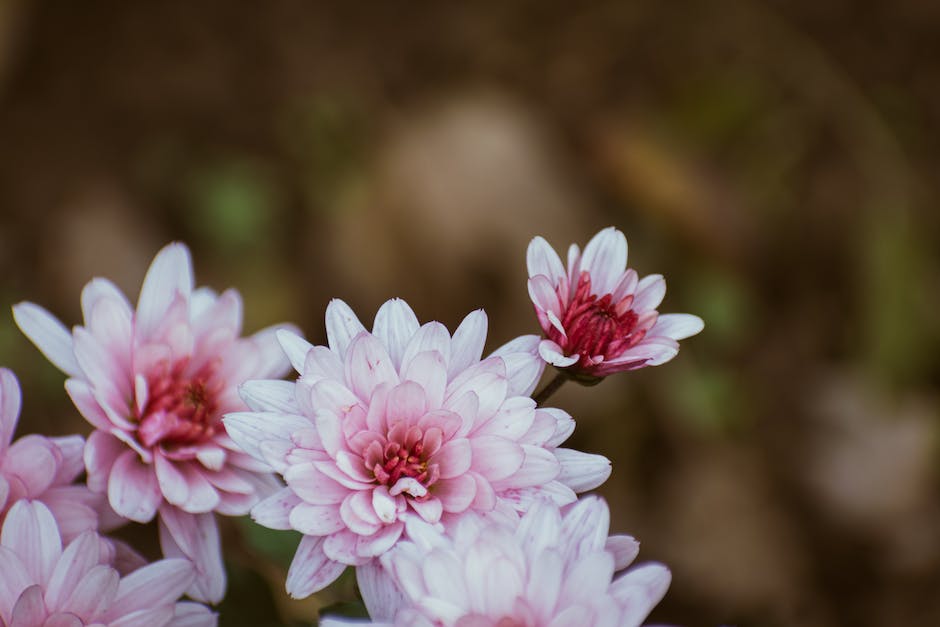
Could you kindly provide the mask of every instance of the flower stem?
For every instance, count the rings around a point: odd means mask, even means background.
[[[569,378],[564,372],[558,372],[554,378],[540,391],[536,394],[533,398],[538,406],[542,406]]]

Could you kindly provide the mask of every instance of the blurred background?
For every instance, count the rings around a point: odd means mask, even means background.
[[[147,265],[161,245],[178,238],[192,247],[199,283],[243,291],[248,331],[284,320],[295,321],[313,341],[324,341],[323,311],[330,298],[343,297],[368,322],[384,299],[401,295],[424,320],[439,319],[453,329],[468,311],[482,306],[490,314],[490,348],[538,328],[525,289],[525,245],[539,233],[561,250],[611,224],[627,233],[632,268],[666,274],[670,287],[662,311],[699,313],[707,326],[669,365],[614,377],[593,388],[565,387],[552,401],[579,420],[572,445],[612,458],[614,475],[599,491],[612,505],[614,531],[632,533],[643,542],[641,557],[669,564],[674,584],[652,619],[685,625],[857,626],[940,625],[940,457],[937,446],[940,369],[940,187],[940,4],[915,0],[865,4],[839,0],[675,2],[358,3],[275,0],[266,3],[3,0],[0,4],[0,297],[5,307],[24,299],[44,304],[69,324],[80,322],[80,288],[95,275],[109,276],[135,298]],[[231,587],[220,616],[222,626],[311,624],[322,607],[355,599],[350,579],[306,601],[290,601],[283,593],[284,574],[298,537],[227,518],[224,528]],[[15,369],[25,387],[20,432],[88,433],[62,390],[62,376],[26,341],[6,313],[0,319],[0,362]],[[154,542],[154,528],[127,531],[139,542]]]

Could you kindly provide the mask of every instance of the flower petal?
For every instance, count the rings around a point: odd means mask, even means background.
[[[13,306],[13,315],[16,323],[21,330],[48,360],[60,370],[71,377],[83,378],[83,373],[74,355],[72,336],[63,324],[42,307],[28,302],[23,302]]]

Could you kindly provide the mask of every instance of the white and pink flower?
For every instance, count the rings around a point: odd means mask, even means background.
[[[562,504],[574,501],[578,492],[596,487],[610,475],[610,463],[606,458],[557,447],[573,432],[574,421],[559,409],[537,408],[529,396],[541,373],[540,361],[534,354],[535,337],[521,337],[481,361],[488,321],[482,310],[468,314],[453,335],[437,321],[421,325],[405,301],[393,299],[381,306],[370,333],[345,303],[335,300],[327,307],[326,322],[329,347],[314,346],[287,331],[277,334],[294,367],[302,375],[297,382],[259,381],[244,384],[242,395],[255,412],[228,414],[224,421],[232,438],[258,459],[271,465],[285,480],[288,486],[252,509],[254,520],[274,529],[295,529],[305,533],[288,575],[287,590],[295,597],[307,596],[332,582],[347,565],[362,565],[387,551],[400,539],[410,516],[447,526],[468,511],[523,511],[535,497],[547,496]]]
[[[22,500],[14,504],[3,524],[0,538],[0,624],[12,627],[81,627],[85,625],[100,627],[214,627],[217,617],[201,604],[177,601],[196,574],[191,563],[182,559],[166,559],[142,567],[123,577],[112,565],[113,555],[110,544],[102,539],[93,531],[86,531],[64,546],[53,515],[42,502]]]
[[[641,624],[668,589],[671,577],[668,568],[658,563],[645,563],[618,575],[638,554],[638,542],[626,535],[608,536],[609,512],[603,500],[589,496],[562,510],[550,501],[538,501],[517,521],[466,515],[445,535],[425,525],[410,523],[409,538],[381,557],[381,566],[364,567],[358,572],[364,601],[375,624],[402,627],[486,627],[504,625],[531,627],[633,627]],[[353,624],[342,620],[327,619],[320,622],[323,626]]]
[[[0,524],[13,503],[21,499],[41,500],[51,511],[64,538],[68,541],[84,531],[98,528],[98,511],[102,504],[102,498],[94,494],[83,484],[73,483],[83,471],[82,453],[85,439],[77,435],[51,438],[34,434],[26,435],[11,443],[20,413],[21,393],[16,376],[8,369],[0,368]]]
[[[260,499],[278,486],[269,468],[242,452],[227,435],[221,421],[223,413],[246,408],[237,394],[237,385],[250,378],[283,376],[289,368],[271,328],[241,339],[242,303],[238,293],[231,289],[219,295],[206,288],[195,289],[189,249],[178,243],[168,245],[156,256],[144,280],[136,310],[112,283],[98,277],[85,286],[81,299],[85,326],[76,326],[71,333],[47,311],[29,302],[13,307],[17,324],[54,365],[70,376],[65,388],[82,415],[95,427],[83,454],[90,489],[106,494],[114,511],[131,521],[148,522],[159,514],[162,545],[167,556],[184,555],[194,561],[198,575],[189,594],[200,600],[218,602],[224,594],[225,578],[214,512],[243,516]]]
[[[587,383],[592,383],[615,372],[662,364],[672,359],[679,351],[678,341],[699,333],[703,328],[702,319],[690,314],[659,314],[657,310],[667,290],[663,275],[649,275],[640,280],[633,269],[627,268],[627,242],[623,233],[610,226],[594,235],[582,253],[575,243],[569,249],[566,269],[558,255],[542,237],[535,237],[528,247],[527,256],[529,294],[546,338],[538,345],[538,352],[544,360],[572,377]]]

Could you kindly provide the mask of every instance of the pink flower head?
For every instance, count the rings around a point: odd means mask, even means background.
[[[251,514],[258,523],[276,529],[293,528],[305,534],[288,574],[287,589],[295,597],[307,596],[332,582],[347,565],[361,565],[384,553],[400,539],[410,516],[446,525],[467,511],[523,510],[534,497],[545,494],[564,504],[576,500],[575,492],[597,487],[611,472],[608,459],[557,447],[574,429],[573,419],[561,410],[538,408],[529,396],[542,370],[531,348],[538,338],[519,338],[481,361],[488,319],[481,310],[467,316],[453,335],[437,321],[421,325],[406,302],[393,298],[378,310],[372,332],[368,332],[346,304],[335,299],[327,308],[326,321],[329,347],[313,346],[293,334],[281,332],[278,338],[301,377],[297,382],[246,382],[241,393],[256,412],[226,415],[225,423],[233,439],[284,477],[288,487],[256,506]]]
[[[237,385],[249,378],[282,376],[289,369],[271,328],[241,339],[242,307],[240,295],[232,289],[219,295],[206,288],[193,289],[193,273],[189,250],[177,242],[160,250],[146,274],[136,309],[110,281],[98,278],[87,284],[81,296],[84,324],[70,332],[46,310],[27,302],[13,307],[17,324],[53,364],[70,376],[65,387],[78,409],[96,429],[89,438],[83,455],[90,489],[107,494],[111,506],[120,516],[139,522],[151,521],[159,511],[161,543],[167,556],[185,555],[195,562],[198,573],[191,596],[214,603],[224,596],[225,580],[214,513],[245,515],[258,500],[277,487],[270,470],[244,453],[230,440],[221,422],[222,413],[246,408],[237,394]]]
[[[538,352],[544,360],[582,382],[593,383],[615,372],[662,364],[672,359],[679,351],[678,341],[702,331],[703,323],[699,317],[687,314],[659,314],[656,309],[665,295],[666,285],[662,275],[649,275],[640,280],[635,270],[627,268],[627,242],[623,233],[610,226],[594,236],[582,252],[572,243],[568,253],[567,272],[558,255],[542,237],[534,237],[527,250],[528,290],[546,338],[538,345]]]
[[[124,577],[111,565],[113,558],[109,544],[92,531],[85,531],[64,547],[53,515],[42,502],[19,501],[11,508],[0,533],[0,624],[12,627],[81,627],[86,625],[124,627],[213,627],[217,617],[203,605],[177,601],[194,577],[193,564],[183,559],[165,559],[143,567]]]
[[[83,531],[96,529],[98,525],[97,509],[101,506],[101,498],[90,492],[85,485],[72,485],[83,470],[82,453],[85,440],[78,435],[52,438],[33,434],[25,436],[10,444],[20,413],[21,397],[19,385],[14,374],[8,369],[0,368],[0,524],[14,502],[24,498],[42,501],[51,511],[65,540],[70,540]]]
[[[517,521],[471,516],[463,517],[446,536],[425,525],[412,524],[409,530],[411,537],[381,557],[381,567],[363,567],[358,573],[363,597],[372,618],[401,627],[485,627],[507,625],[531,627],[630,627],[640,625],[666,592],[670,582],[670,571],[662,564],[646,563],[617,576],[637,555],[638,543],[629,536],[608,536],[609,512],[604,501],[590,496],[562,510],[550,501],[538,501]],[[322,625],[339,625],[345,623],[327,619]]]

